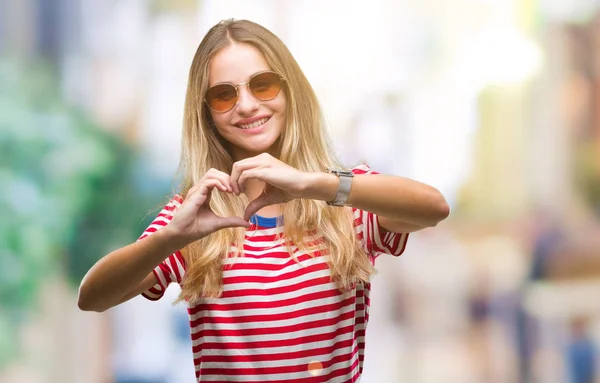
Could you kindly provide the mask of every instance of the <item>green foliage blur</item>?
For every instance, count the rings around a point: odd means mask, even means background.
[[[148,210],[161,198],[150,192],[140,193],[136,180],[144,179],[143,167],[135,165],[140,157],[132,147],[99,127],[82,112],[61,100],[57,78],[51,68],[40,63],[32,64],[8,60],[0,60],[0,227],[0,368],[17,353],[19,327],[35,309],[37,295],[46,278],[58,275],[66,277],[75,289],[88,269],[104,254],[137,238],[152,217]]]

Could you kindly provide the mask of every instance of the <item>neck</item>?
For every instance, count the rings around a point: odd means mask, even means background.
[[[244,193],[247,197],[249,201],[251,201],[257,198],[262,194],[266,187],[265,182],[254,179],[251,179],[246,182],[246,189]],[[236,162],[248,158],[254,157],[265,152],[251,152],[235,147],[231,147],[230,152],[235,163]],[[282,215],[282,205],[271,205],[263,208],[258,211],[257,214],[264,217],[276,217]],[[266,152],[275,158],[279,158],[279,154],[277,149],[279,146],[279,140]]]
[[[259,197],[263,193],[265,186],[266,186],[264,182],[257,180],[253,179],[247,181],[245,194],[250,202],[251,201]],[[256,214],[263,217],[277,217],[282,215],[283,211],[283,205],[279,204],[267,206],[259,210]]]
[[[265,186],[265,182],[254,179],[251,179],[246,182],[246,189],[244,193],[248,198],[251,201],[257,198],[263,193]]]
[[[247,158],[254,157],[258,155],[263,153],[267,153],[276,158],[279,158],[280,155],[279,150],[279,140],[277,140],[271,147],[264,151],[260,151],[256,152],[237,147],[233,145],[229,145],[228,150],[234,162],[236,162]]]

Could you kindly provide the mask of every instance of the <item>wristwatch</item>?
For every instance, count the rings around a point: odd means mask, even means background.
[[[339,181],[338,190],[335,197],[332,201],[327,201],[327,204],[331,206],[346,206],[346,201],[350,192],[352,184],[352,179],[354,176],[354,172],[342,169],[327,168],[326,171],[328,173],[333,174],[339,177]]]

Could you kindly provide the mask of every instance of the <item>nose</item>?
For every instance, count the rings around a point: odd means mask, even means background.
[[[259,101],[250,91],[248,86],[244,85],[238,87],[238,94],[237,111],[242,115],[250,115],[254,113],[260,106]]]

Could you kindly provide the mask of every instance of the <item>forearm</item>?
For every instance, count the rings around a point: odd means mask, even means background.
[[[410,179],[394,176],[378,174],[374,175],[355,175],[347,202],[351,206],[397,221],[423,227],[435,226],[439,222],[447,217],[449,213],[449,208],[442,194],[436,189],[431,186]],[[339,181],[336,175],[325,173],[312,173],[307,186],[306,195],[310,198],[331,201],[336,195]]]
[[[88,272],[82,280],[79,290],[79,307],[84,310],[103,311],[120,303],[127,294],[138,285],[159,264],[170,255],[182,248],[184,245],[175,240],[165,228],[146,238],[116,250],[110,253],[98,261]]]

